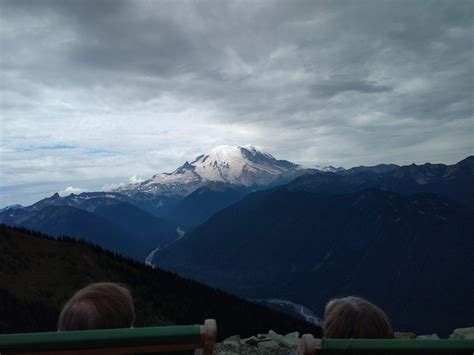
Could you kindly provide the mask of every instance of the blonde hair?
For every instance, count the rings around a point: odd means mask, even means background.
[[[368,301],[358,297],[351,296],[349,297],[333,299],[327,303],[324,316],[324,337],[329,338],[337,338],[346,339],[355,338],[376,339],[393,338],[394,336],[390,321],[388,317],[380,308]]]
[[[118,284],[106,282],[91,284],[75,293],[73,297],[65,304],[60,314],[58,322],[58,331],[65,331],[95,329],[124,328],[132,327],[135,319],[135,311],[132,297],[129,290],[125,287]]]

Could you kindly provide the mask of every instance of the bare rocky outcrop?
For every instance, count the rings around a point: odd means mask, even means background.
[[[466,328],[461,328],[455,329],[451,335],[450,334],[449,339],[465,339],[474,340],[474,327],[468,327]]]
[[[253,354],[266,355],[275,354],[277,355],[292,354],[297,352],[300,336],[299,332],[294,332],[282,335],[270,330],[268,334],[259,334],[242,340],[239,335],[232,336],[217,344],[215,348],[215,354],[223,355],[246,354]]]

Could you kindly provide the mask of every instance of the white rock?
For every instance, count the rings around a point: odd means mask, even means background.
[[[461,328],[455,329],[451,335],[448,337],[451,339],[465,339],[474,340],[474,327],[469,327],[467,328]]]

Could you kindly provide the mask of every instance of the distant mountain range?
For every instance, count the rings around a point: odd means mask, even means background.
[[[316,172],[296,179],[290,183],[289,188],[295,190],[301,190],[311,192],[347,193],[369,188],[374,188],[406,194],[411,194],[421,192],[435,193],[458,201],[470,207],[474,207],[474,156],[471,156],[453,165],[435,164],[411,165],[399,167],[389,166],[377,166],[372,168],[354,168],[334,174]]]
[[[124,185],[114,191],[104,192],[89,192],[61,197],[57,194],[26,207],[15,205],[0,210],[0,222],[16,226],[22,226],[43,231],[52,235],[70,235],[90,240],[107,248],[133,257],[144,258],[146,253],[177,238],[176,229],[180,224],[183,228],[196,226],[221,209],[239,200],[249,192],[285,183],[302,174],[319,171],[278,159],[251,146],[234,147],[228,146],[218,146],[208,153],[198,156],[192,163],[187,162],[173,172],[157,174],[150,179],[140,183]],[[318,167],[327,170],[338,170],[332,167]],[[135,244],[133,248],[127,247],[131,243]]]
[[[347,169],[329,167],[307,168],[279,159],[250,146],[238,147],[220,146],[184,165],[172,173],[158,174],[143,183],[123,186],[116,191],[104,192],[91,192],[61,197],[57,194],[26,207],[15,205],[0,210],[0,223],[37,229],[55,235],[71,235],[88,239],[105,247],[140,259],[160,245],[168,244],[178,237],[176,230],[178,226],[187,231],[203,222],[220,210],[238,201],[251,192],[282,185],[291,181],[290,189],[299,189],[315,192],[327,192],[340,193],[357,191],[364,188],[376,188],[403,193],[426,192],[437,193],[457,200],[472,207],[474,199],[474,186],[472,182],[473,156],[451,166],[436,164],[412,165],[400,167],[393,164],[383,164],[372,167],[363,166]],[[127,247],[133,241],[135,248]]]
[[[79,195],[72,194],[66,197],[61,197],[57,194],[26,207],[9,209],[0,212],[0,223],[16,226],[20,226],[55,236],[73,236],[84,239],[100,245],[108,249],[143,261],[151,250],[162,244],[166,244],[177,238],[176,226],[172,223],[154,216],[126,200],[130,200],[127,196],[107,193],[84,193]]]
[[[56,236],[69,235],[85,239],[109,249],[252,299],[272,299],[287,300],[311,309],[319,317],[328,298],[349,294],[359,294],[379,303],[391,316],[397,328],[411,330],[421,333],[435,329],[440,334],[468,324],[474,313],[470,300],[474,298],[474,278],[469,270],[474,269],[474,226],[474,155],[453,165],[431,164],[400,166],[392,164],[382,164],[371,167],[360,166],[348,169],[325,167],[309,168],[276,158],[251,146],[235,147],[221,146],[170,173],[158,174],[142,183],[125,185],[114,191],[85,193],[61,197],[57,194],[26,207],[14,206],[0,210],[0,223],[30,228]],[[449,309],[449,314],[443,313],[443,323],[438,322],[439,309]]]

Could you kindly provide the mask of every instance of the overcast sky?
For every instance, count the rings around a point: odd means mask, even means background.
[[[170,170],[219,144],[259,146],[276,157],[300,163],[342,166],[369,165],[383,162],[399,164],[433,162],[454,163],[474,153],[473,74],[473,37],[474,1],[451,0],[441,1],[347,1],[186,1],[182,0],[162,1],[66,1],[0,1],[0,113],[1,117],[0,174],[0,207],[12,203],[31,203],[56,191],[100,190],[106,185],[150,176],[155,173]]]

